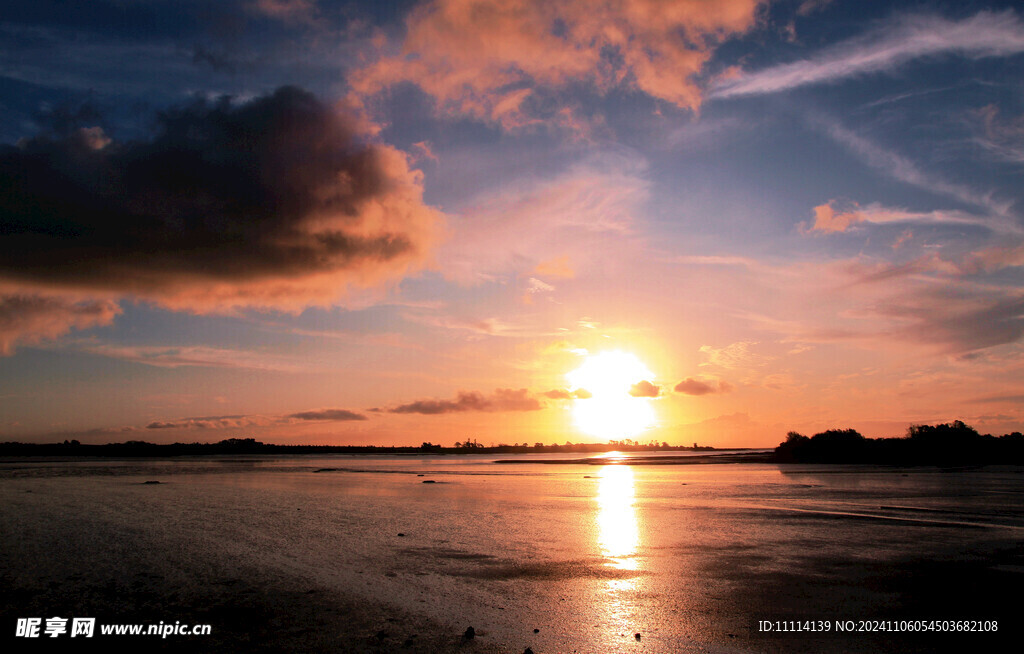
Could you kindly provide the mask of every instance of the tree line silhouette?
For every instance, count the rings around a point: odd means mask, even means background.
[[[950,423],[934,425],[914,425],[909,427],[905,436],[890,438],[867,438],[852,429],[831,429],[808,437],[794,431],[788,432],[787,439],[774,450],[774,461],[784,463],[864,463],[906,465],[940,465],[945,466],[995,464],[1024,464],[1024,434],[1014,432],[998,437],[988,434],[983,435],[959,419]]]

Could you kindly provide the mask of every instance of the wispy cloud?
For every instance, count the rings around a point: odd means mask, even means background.
[[[882,146],[834,121],[821,116],[810,116],[809,123],[824,133],[871,167],[902,182],[985,210],[993,219],[987,224],[993,228],[1016,228],[1007,221],[1012,203],[1000,200],[991,193],[981,193],[969,187],[944,179],[940,176],[923,170],[909,158]]]
[[[453,238],[438,249],[438,257],[444,276],[464,284],[474,284],[491,280],[504,275],[540,275],[541,269],[549,276],[568,277],[595,260],[603,266],[635,233],[636,219],[648,197],[650,185],[644,174],[647,162],[634,155],[607,154],[592,156],[552,179],[527,179],[504,183],[500,188],[483,194],[451,220],[454,230]]]
[[[813,212],[814,218],[812,223],[801,223],[800,229],[804,232],[834,233],[846,231],[855,226],[865,224],[893,224],[897,223],[920,224],[942,224],[980,226],[995,231],[1019,233],[1020,229],[1014,224],[1007,222],[996,222],[989,218],[977,216],[963,212],[950,210],[944,211],[915,212],[900,208],[886,207],[876,202],[862,207],[854,203],[846,203],[836,200],[831,200],[827,203],[814,207]]]
[[[975,142],[999,160],[1017,164],[1024,163],[1024,114],[1013,117],[1004,117],[996,105],[988,105],[973,113],[982,129],[980,134],[975,138]]]
[[[297,371],[303,369],[298,362],[291,361],[286,358],[256,351],[196,345],[192,346],[143,346],[100,344],[80,346],[81,350],[88,353],[161,368],[204,367],[267,370]]]
[[[751,351],[759,343],[755,341],[738,341],[720,348],[709,345],[700,345],[699,352],[706,357],[706,361],[699,365],[704,366],[716,366],[727,369],[733,369],[759,366],[768,362],[770,357]]]
[[[963,20],[951,20],[935,15],[910,15],[899,17],[889,24],[865,35],[835,45],[825,49],[812,58],[756,71],[738,77],[720,81],[710,94],[711,99],[776,93],[814,84],[833,83],[854,77],[893,70],[913,60],[944,55],[958,55],[971,58],[1002,57],[1024,52],[1024,25],[1014,11],[1008,10],[1003,12],[984,11]]]

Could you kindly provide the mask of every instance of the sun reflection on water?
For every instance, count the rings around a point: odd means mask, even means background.
[[[638,551],[640,540],[640,529],[635,503],[634,471],[631,466],[612,463],[601,467],[596,499],[597,507],[597,543],[611,571],[604,584],[603,599],[593,607],[609,637],[613,634],[631,633],[636,626],[636,579],[640,566]]]
[[[635,495],[633,469],[626,465],[608,465],[601,468],[597,499],[598,507],[598,543],[604,556],[610,559],[609,566],[623,570],[636,570],[639,566],[635,556],[639,543],[639,529],[634,504]]]

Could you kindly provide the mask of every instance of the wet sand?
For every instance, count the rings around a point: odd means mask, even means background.
[[[212,636],[108,637],[97,642],[174,651],[514,652],[710,652],[931,651],[946,646],[992,648],[997,638],[1020,637],[1011,622],[1015,605],[1003,605],[999,597],[1014,597],[1024,576],[1020,469],[955,472],[722,465],[597,468],[508,466],[464,462],[360,460],[356,473],[351,462],[296,460],[259,463],[160,462],[0,468],[0,587],[5,641],[11,640],[16,617],[96,617],[99,622],[183,622],[212,624]],[[783,634],[759,632],[758,620],[873,619],[999,619],[999,634]],[[81,648],[76,641],[15,641],[19,651]],[[461,637],[468,625],[477,633],[471,641]]]

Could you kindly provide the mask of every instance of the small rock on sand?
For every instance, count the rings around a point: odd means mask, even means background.
[[[466,640],[470,640],[475,638],[475,629],[471,626],[466,629],[462,637]]]
[[[143,481],[143,485],[158,485],[162,483],[162,482],[154,480],[149,480],[144,482]]]
[[[434,480],[425,480],[421,482],[425,484],[433,484],[437,482]]]
[[[537,628],[535,628],[534,630],[533,628],[533,633],[537,634],[538,633],[541,631]]]
[[[641,633],[635,633],[635,639],[638,641],[642,640],[641,639]]]

